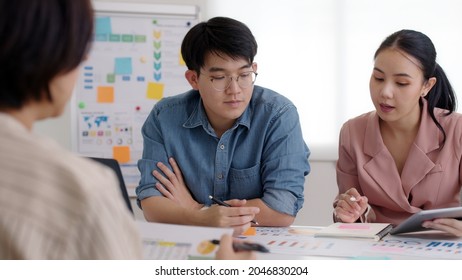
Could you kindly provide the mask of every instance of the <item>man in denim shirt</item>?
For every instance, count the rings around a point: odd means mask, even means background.
[[[181,50],[188,69],[184,75],[193,89],[183,94],[162,99],[154,107],[142,129],[144,141],[143,158],[137,163],[142,176],[136,191],[139,203],[148,221],[204,226],[233,227],[236,235],[247,229],[256,220],[261,226],[290,226],[303,204],[304,179],[310,170],[308,159],[310,152],[303,139],[297,110],[290,100],[271,90],[254,85],[257,74],[257,64],[253,61],[257,51],[257,44],[253,35],[246,25],[230,18],[216,17],[193,27],[184,38]],[[210,200],[210,195],[234,207],[217,206]]]

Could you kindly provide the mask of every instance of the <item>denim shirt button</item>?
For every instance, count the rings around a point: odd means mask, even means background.
[[[221,144],[220,147],[221,150],[224,150],[225,146],[224,144]]]

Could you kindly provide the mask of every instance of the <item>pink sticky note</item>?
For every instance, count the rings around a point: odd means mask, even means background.
[[[345,224],[341,224],[337,227],[340,229],[350,229],[361,230],[365,230],[370,229],[370,226],[368,225],[356,223],[347,223]]]

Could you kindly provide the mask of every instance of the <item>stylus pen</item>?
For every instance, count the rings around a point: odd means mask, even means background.
[[[233,249],[236,251],[255,251],[263,253],[268,253],[269,251],[266,247],[262,245],[257,243],[241,242],[233,242]],[[210,241],[210,242],[216,245],[220,245],[220,241],[215,239],[213,240]]]
[[[209,198],[214,202],[219,205],[227,207],[232,207],[232,206],[222,201],[217,199],[211,195],[209,195]],[[250,222],[256,225],[259,225],[257,221],[253,220]]]

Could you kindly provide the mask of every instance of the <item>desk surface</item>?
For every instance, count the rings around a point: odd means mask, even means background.
[[[368,239],[354,238],[336,238],[314,237],[314,233],[323,228],[311,226],[293,226],[289,227],[256,227],[256,235],[239,236],[242,240],[259,243],[267,247],[271,252],[265,254],[261,253],[257,254],[258,259],[269,260],[338,259],[403,259],[407,260],[422,259],[462,259],[462,238],[453,237],[441,232],[429,231],[403,235],[387,235],[380,241],[373,241]],[[184,226],[143,222],[137,221],[143,241],[143,247],[146,259],[166,259],[213,258],[217,247],[208,242],[213,239],[219,239],[224,233],[231,234],[232,230],[228,228],[219,228]]]
[[[272,252],[268,254],[258,254],[259,259],[376,259],[462,259],[462,238],[453,237],[446,234],[434,231],[421,232],[413,234],[399,235],[389,235],[385,237],[380,241],[372,241],[367,239],[353,238],[328,238],[314,237],[314,233],[323,227],[292,226],[288,228],[258,227],[256,231],[256,235],[250,236],[243,236],[242,239],[259,243],[266,246]]]

